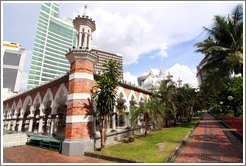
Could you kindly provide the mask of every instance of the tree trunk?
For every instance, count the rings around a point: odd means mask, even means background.
[[[103,117],[102,122],[102,128],[100,132],[101,134],[101,149],[105,147],[107,136],[108,121],[108,116],[107,115]]]
[[[191,122],[192,114],[193,114],[194,100],[192,102],[192,106],[191,106],[189,115],[188,122]]]
[[[148,114],[146,113],[144,114],[145,122],[145,137],[147,134],[148,127],[149,119]]]
[[[104,119],[102,119],[101,122],[100,132],[101,136],[101,149],[105,146],[104,141]]]
[[[167,129],[169,127],[168,120],[168,118],[165,118],[165,122]]]
[[[235,105],[233,105],[234,116],[237,117],[238,117],[238,113],[237,109]]]
[[[175,102],[172,102],[172,106],[174,111],[174,117],[173,115],[174,119],[172,120],[174,120],[174,124],[176,127],[176,117],[177,109],[174,103]]]

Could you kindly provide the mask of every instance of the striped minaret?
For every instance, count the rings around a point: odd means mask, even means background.
[[[93,133],[93,115],[94,111],[88,108],[91,97],[91,90],[93,86],[94,82],[94,77],[93,72],[94,66],[97,62],[97,55],[91,52],[91,35],[94,30],[95,32],[95,21],[92,21],[87,15],[86,11],[87,7],[85,5],[85,11],[82,17],[78,16],[73,20],[74,27],[77,31],[77,40],[76,48],[71,49],[66,55],[66,57],[71,64],[69,77],[68,100],[67,110],[65,139],[62,146],[62,154],[68,156],[74,156],[83,155],[85,151],[89,151],[93,150],[94,146]]]

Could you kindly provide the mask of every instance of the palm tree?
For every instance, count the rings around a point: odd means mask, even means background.
[[[152,110],[151,115],[151,119],[153,123],[157,126],[157,128],[161,129],[164,125],[165,121],[165,117],[167,117],[169,112],[169,110],[165,107],[163,102],[157,97],[159,96],[154,95],[153,94],[152,99],[149,103],[148,101],[148,107]]]
[[[162,102],[163,102],[166,109],[165,112],[165,122],[167,127],[169,126],[168,123],[168,122],[172,116],[174,120],[174,124],[176,124],[176,116],[177,112],[176,99],[177,89],[174,82],[171,80],[164,80],[160,83],[159,94],[160,94],[162,98]]]
[[[153,108],[150,106],[153,106],[149,103],[152,103],[147,101],[148,100],[144,100],[139,102],[139,106],[134,109],[131,109],[132,113],[131,114],[133,115],[131,122],[132,120],[134,124],[135,123],[140,119],[138,118],[142,116],[144,117],[145,129],[145,135],[146,137],[149,126],[150,119],[155,119],[155,113]]]
[[[197,93],[195,88],[192,88],[189,84],[185,84],[183,87],[185,88],[186,92],[186,98],[187,98],[189,102],[189,106],[187,110],[188,114],[188,121],[191,121],[191,118],[194,113],[194,108],[196,101],[197,97]]]
[[[100,132],[101,136],[101,147],[102,149],[105,145],[106,139],[107,138],[106,134],[108,125],[108,117],[113,111],[116,104],[116,93],[115,89],[119,84],[119,78],[120,74],[119,71],[119,67],[116,61],[108,60],[110,61],[106,61],[103,65],[106,69],[103,69],[103,73],[98,81],[96,86],[94,86],[92,92],[94,89],[93,98],[95,99],[96,107],[97,111],[98,111],[101,122]]]
[[[195,51],[206,55],[200,63],[201,71],[207,71],[211,69],[216,68],[223,73],[220,78],[222,78],[225,73],[229,74],[234,73],[243,75],[243,9],[242,5],[238,5],[233,11],[231,15],[226,18],[221,16],[215,16],[215,23],[212,29],[205,28],[208,32],[210,36],[202,42],[196,43],[195,46],[199,48]]]
[[[133,131],[130,131],[130,137],[133,137],[135,134],[134,130],[136,126],[139,119],[139,114],[140,116],[139,109],[138,111],[137,107],[133,107],[135,108],[131,108],[130,111],[130,116],[129,114],[131,129],[132,127]]]

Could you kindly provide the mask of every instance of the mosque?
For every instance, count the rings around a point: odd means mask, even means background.
[[[91,97],[91,89],[99,79],[100,73],[94,71],[94,67],[98,62],[98,58],[97,53],[91,50],[91,38],[84,39],[86,33],[95,31],[96,23],[87,15],[83,14],[76,17],[73,21],[74,27],[77,33],[76,47],[72,48],[67,51],[66,56],[70,64],[70,71],[66,74],[52,80],[48,82],[22,92],[3,101],[3,129],[4,133],[25,133],[29,136],[47,138],[55,138],[63,141],[61,143],[62,148],[61,153],[67,156],[75,156],[82,155],[87,151],[92,151],[100,142],[100,135],[98,127],[98,123],[97,111]],[[116,89],[117,93],[116,106],[113,113],[109,115],[108,136],[106,144],[124,137],[128,136],[131,128],[128,116],[131,108],[137,103],[143,100],[149,101],[151,96],[157,89],[161,80],[165,79],[164,74],[161,69],[159,75],[154,75],[150,69],[149,75],[138,78],[139,86],[121,80],[119,85]],[[136,132],[142,132],[144,128],[142,117],[140,116]],[[124,110],[126,115],[122,114],[120,110]],[[171,76],[169,73],[168,77],[170,80]]]
[[[150,67],[150,71],[149,69],[148,75],[143,76],[139,77],[138,78],[138,84],[139,86],[152,92],[153,93],[157,93],[159,89],[161,81],[166,80],[172,80],[173,74],[172,76],[169,71],[168,73],[169,74],[165,77],[164,73],[160,67],[160,69],[159,74],[155,75],[152,71]],[[182,82],[182,80],[180,80],[180,77],[177,82],[177,83],[173,82],[175,85],[180,87]],[[178,85],[176,84],[178,83]]]

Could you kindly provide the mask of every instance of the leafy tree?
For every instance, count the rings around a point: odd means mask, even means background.
[[[131,127],[133,130],[133,132],[130,132],[130,137],[133,137],[135,134],[134,130],[136,126],[139,119],[139,114],[138,109],[135,108],[137,107],[130,109],[130,116],[129,114],[130,118],[130,123]]]
[[[148,101],[148,106],[152,111],[151,121],[160,129],[163,127],[166,122],[165,119],[170,119],[170,115],[171,117],[173,113],[172,110],[166,107],[165,106],[161,99],[159,99],[159,97],[155,95],[153,95],[151,99],[152,99],[149,103]]]
[[[176,107],[177,97],[177,93],[175,83],[171,80],[163,80],[160,84],[159,93],[161,96],[162,102],[163,102],[166,109],[165,112],[165,122],[167,127],[170,125],[168,125],[171,118],[175,119],[174,120],[174,123],[176,123],[177,106]]]
[[[236,74],[241,74],[243,77],[243,9],[242,5],[237,5],[232,12],[228,17],[219,16],[215,16],[214,26],[210,29],[205,27],[205,30],[209,33],[209,37],[205,40],[194,45],[198,48],[195,52],[200,52],[205,55],[203,59],[199,65],[201,69],[198,74],[201,74],[203,78],[203,82],[200,86],[200,92],[202,96],[203,105],[207,107],[207,109],[215,109],[220,110],[220,105],[218,104],[218,100],[222,94],[221,92],[225,90],[225,86],[227,86],[230,81],[232,76]]]
[[[243,78],[241,77],[235,77],[228,81],[225,85],[222,91],[218,94],[217,102],[218,104],[221,100],[222,101],[224,106],[228,105],[228,106],[232,107],[234,112],[234,116],[238,116],[238,110],[240,110],[242,108],[243,104]],[[228,96],[232,96],[233,98],[230,102],[228,99]],[[225,106],[224,109],[226,108]]]
[[[234,72],[234,73],[239,74],[239,73],[243,75],[243,9],[242,5],[238,5],[227,18],[222,16],[215,16],[215,21],[213,29],[204,28],[208,32],[210,36],[202,42],[196,43],[195,46],[199,48],[195,51],[205,54],[205,56],[201,62],[200,61],[200,66],[202,66],[201,71],[207,71],[215,68],[219,70],[222,76],[217,78],[223,78],[225,74],[229,75]]]
[[[93,95],[94,100],[95,98],[96,108],[99,114],[101,126],[100,128],[101,140],[101,148],[105,147],[105,144],[107,136],[106,133],[107,133],[108,121],[108,117],[113,111],[116,104],[116,93],[115,89],[119,84],[119,78],[120,74],[119,70],[119,66],[116,61],[111,60],[104,62],[106,63],[102,65],[106,68],[104,70],[103,68],[103,73],[98,81],[96,86],[93,87],[94,92]]]
[[[186,99],[188,100],[188,107],[187,111],[188,115],[188,121],[191,121],[191,117],[192,117],[194,113],[194,107],[196,102],[197,104],[196,100],[198,99],[197,97],[197,93],[195,88],[190,88],[192,87],[188,84],[186,84],[183,86],[186,92],[185,91],[186,95]]]

